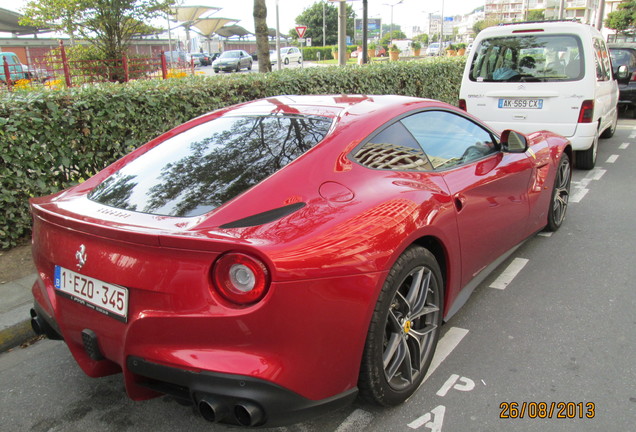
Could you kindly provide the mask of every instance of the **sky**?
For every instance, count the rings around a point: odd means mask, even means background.
[[[402,26],[403,31],[407,32],[413,26],[424,26],[425,17],[430,13],[440,14],[443,6],[445,16],[449,16],[469,13],[474,9],[485,4],[485,0],[402,0],[401,5],[399,0],[368,0],[368,18],[383,18],[384,23],[390,24],[391,8],[390,4],[393,4],[393,22]],[[250,31],[254,31],[254,24],[252,14],[253,0],[185,0],[184,5],[209,6],[221,7],[222,9],[210,16],[229,18],[240,20],[238,24]],[[279,20],[281,33],[286,33],[295,26],[295,18],[307,8],[320,0],[278,0]],[[0,0],[0,7],[18,12],[26,4],[27,0]],[[276,6],[277,0],[266,0],[269,27],[276,28]],[[362,17],[362,0],[349,0],[357,16]]]

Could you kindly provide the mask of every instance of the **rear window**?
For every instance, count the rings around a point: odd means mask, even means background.
[[[331,126],[332,119],[316,116],[272,116],[221,117],[194,127],[171,138],[140,156],[106,179],[90,193],[89,198],[102,204],[118,208],[157,215],[185,217],[197,216],[213,210],[253,186],[291,162],[322,140]]]
[[[529,35],[525,34],[485,39],[480,43],[472,62],[470,72],[470,80],[480,82],[541,82],[570,81],[582,79],[584,72],[583,66],[584,62],[582,45],[579,37],[575,35]]]

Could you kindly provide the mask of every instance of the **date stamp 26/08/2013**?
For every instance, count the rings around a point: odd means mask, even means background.
[[[521,419],[526,418],[537,419],[567,419],[584,418],[591,419],[595,417],[596,406],[594,402],[501,402],[499,407],[501,411],[499,417],[503,419]]]

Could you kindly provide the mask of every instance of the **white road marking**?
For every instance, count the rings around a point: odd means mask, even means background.
[[[635,139],[636,137],[636,132],[632,132],[629,136],[629,139]]]
[[[363,430],[370,425],[374,418],[373,414],[361,409],[356,409],[340,424],[336,430],[336,432],[340,432],[359,431]]]
[[[430,429],[431,432],[441,432],[442,429],[444,416],[446,407],[442,405],[440,405],[435,408],[407,425],[409,427],[412,429],[417,429],[421,427],[421,426],[425,426]],[[431,417],[433,419],[431,422]]]
[[[628,148],[630,143],[622,143],[619,147],[619,149],[624,150]]]
[[[606,163],[615,163],[616,161],[619,157],[619,155],[612,155],[607,159]]]
[[[569,201],[571,203],[576,203],[580,202],[583,198],[589,191],[589,189],[585,188],[576,188],[574,193],[570,194]]]
[[[448,392],[451,388],[460,391],[466,392],[474,390],[475,384],[472,379],[465,377],[461,377],[456,374],[452,374],[449,378],[436,393],[437,396],[444,397]]]
[[[501,289],[501,290],[505,289],[525,266],[529,261],[528,259],[520,258],[515,258],[509,265],[490,286],[490,288]]]
[[[423,382],[425,382],[429,377],[446,358],[459,344],[469,331],[458,327],[451,327],[439,341],[437,345],[436,351]]]
[[[541,232],[537,234],[538,236],[547,237],[551,237],[553,234],[553,232]]]
[[[599,168],[595,168],[591,170],[590,170],[583,180],[589,180],[587,181],[596,180],[600,180],[602,176],[606,173],[606,170]]]

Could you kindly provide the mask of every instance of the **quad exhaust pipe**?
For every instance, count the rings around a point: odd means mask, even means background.
[[[30,309],[31,322],[31,326],[34,332],[38,335],[45,335],[48,339],[57,340],[63,340],[62,336],[54,329],[49,324],[47,321],[37,314],[37,313],[34,309]]]
[[[242,401],[236,404],[232,407],[210,396],[204,396],[197,404],[198,410],[204,419],[211,422],[227,422],[231,423],[235,422],[242,426],[257,426],[262,424],[265,419],[265,414],[262,408],[258,405],[252,402],[246,401]]]

